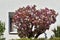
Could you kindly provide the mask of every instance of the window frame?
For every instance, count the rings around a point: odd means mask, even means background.
[[[11,20],[12,22],[12,17],[14,14],[14,12],[9,12],[8,16],[9,14],[8,20],[9,18],[9,28],[8,28],[9,30],[9,34],[17,34],[17,32],[13,32],[12,29],[12,24]]]

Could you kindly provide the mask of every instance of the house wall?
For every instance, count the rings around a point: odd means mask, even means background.
[[[37,7],[37,9],[48,7],[49,8],[55,9],[59,14],[57,18],[57,20],[55,24],[53,25],[51,25],[51,29],[54,25],[55,28],[57,25],[60,25],[59,20],[60,22],[60,17],[59,19],[60,15],[60,0],[0,0],[0,20],[1,20],[6,23],[5,24],[6,29],[4,33],[4,38],[5,36],[6,40],[8,40],[12,38],[20,38],[16,35],[13,35],[9,34],[9,23],[8,19],[9,21],[8,16],[8,12],[13,12],[19,8],[20,7],[26,6],[25,7],[28,5],[34,5],[34,3]]]

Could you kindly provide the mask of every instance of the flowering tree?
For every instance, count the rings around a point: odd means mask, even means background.
[[[35,5],[31,7],[29,5],[26,7],[20,8],[17,10],[16,11],[15,13],[14,11],[15,15],[13,15],[13,17],[12,21],[17,27],[17,29],[19,37],[22,37],[20,38],[25,37],[29,37],[27,38],[33,37],[37,38],[41,33],[45,32],[46,29],[49,29],[50,25],[54,23],[55,23],[57,14],[55,11],[56,10],[46,8],[44,9],[37,10],[35,7],[37,7]],[[34,30],[33,31],[33,29],[34,29]]]

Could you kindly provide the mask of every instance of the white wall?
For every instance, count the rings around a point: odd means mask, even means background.
[[[34,5],[34,3],[37,7],[37,9],[41,8],[45,8],[46,7],[55,9],[59,14],[60,12],[60,0],[0,0],[0,19],[6,23],[5,27],[6,25],[5,36],[7,39],[7,40],[11,38],[18,38],[18,36],[16,35],[9,35],[8,31],[9,33],[8,29],[9,30],[8,26],[9,28],[8,21],[8,12],[11,12],[16,10],[20,7],[30,5]],[[59,20],[60,22],[60,17],[59,19],[60,15],[60,13],[57,18],[57,21],[55,25],[54,26],[60,25]]]

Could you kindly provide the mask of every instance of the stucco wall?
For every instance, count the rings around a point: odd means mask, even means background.
[[[60,4],[60,0],[0,0],[0,19],[5,22],[6,26],[5,24],[6,29],[4,35],[5,38],[6,36],[6,40],[8,40],[12,38],[20,38],[16,35],[10,35],[9,32],[9,23],[8,19],[9,21],[8,16],[8,12],[13,12],[19,8],[20,7],[26,6],[29,5],[34,5],[34,3],[37,7],[37,9],[41,8],[45,8],[46,7],[54,9],[59,13],[60,13]],[[60,14],[59,14],[57,18],[57,20],[55,24],[52,26],[55,26],[60,25],[60,21],[59,23],[60,19]]]

